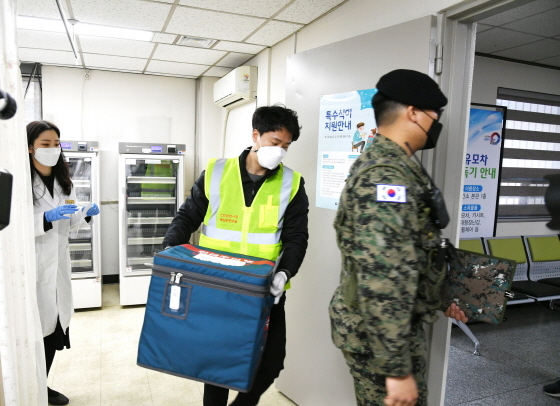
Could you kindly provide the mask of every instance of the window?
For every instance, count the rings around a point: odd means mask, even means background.
[[[544,194],[549,183],[543,177],[548,174],[560,173],[560,95],[545,94],[502,88],[498,88],[497,105],[507,107],[507,117],[505,125],[505,138],[502,165],[498,218],[503,219],[541,219],[549,216],[544,203]]]

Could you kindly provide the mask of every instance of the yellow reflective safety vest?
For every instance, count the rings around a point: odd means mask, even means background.
[[[263,258],[275,261],[283,248],[280,238],[284,215],[288,205],[299,189],[301,174],[292,170],[281,164],[277,172],[266,179],[256,194],[250,207],[246,208],[238,157],[229,159],[212,159],[208,164],[205,174],[205,193],[209,203],[202,227],[202,231],[199,244],[204,247],[235,253]]]

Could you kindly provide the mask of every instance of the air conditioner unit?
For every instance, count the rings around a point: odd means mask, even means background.
[[[240,66],[229,73],[219,80],[214,85],[214,102],[219,106],[227,108],[232,108],[245,103],[255,100],[257,92],[257,67],[251,66]]]

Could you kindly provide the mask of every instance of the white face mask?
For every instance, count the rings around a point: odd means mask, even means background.
[[[42,165],[47,167],[51,167],[55,166],[59,159],[61,152],[61,147],[55,147],[53,148],[39,148],[35,149],[35,153],[34,156],[37,161]]]
[[[280,147],[276,146],[261,146],[257,151],[258,163],[263,167],[271,170],[276,168],[281,162],[286,154],[286,150]]]

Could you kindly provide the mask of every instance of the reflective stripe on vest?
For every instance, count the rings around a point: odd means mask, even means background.
[[[281,243],[280,238],[284,215],[288,205],[299,188],[300,174],[282,165],[280,169],[283,178],[267,180],[263,183],[252,204],[248,209],[245,205],[238,159],[233,157],[231,160],[223,159],[209,161],[205,176],[209,176],[205,183],[206,194],[209,201],[208,208],[202,228],[201,244],[208,247],[228,251],[220,242],[230,242],[232,252],[275,260],[281,249]],[[265,228],[272,232],[256,232],[259,228],[259,217],[270,208],[278,211],[276,224],[270,224],[270,218]],[[220,209],[222,204],[228,205],[228,201],[231,206],[231,210],[237,210],[242,206],[242,212],[231,211],[226,214],[231,221],[226,225],[219,216],[224,216],[224,208]],[[227,182],[232,191],[226,198],[219,193],[223,182]],[[244,201],[232,204],[231,197]],[[227,180],[224,174],[227,166]]]

